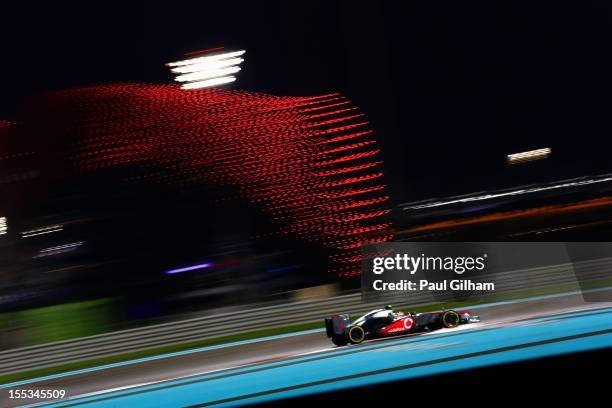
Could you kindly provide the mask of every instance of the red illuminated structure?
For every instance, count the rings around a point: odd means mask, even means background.
[[[291,234],[305,241],[318,243],[330,251],[330,271],[342,276],[358,275],[362,244],[391,240],[388,202],[376,142],[365,118],[349,100],[338,94],[304,97],[288,97],[241,91],[214,89],[185,91],[173,85],[114,84],[59,91],[34,98],[18,117],[20,130],[27,134],[44,132],[54,143],[61,140],[69,154],[61,159],[74,171],[85,173],[126,165],[134,170],[128,181],[142,183],[211,183],[238,187],[245,199],[264,210],[277,223],[280,234]],[[2,121],[5,132],[10,124]]]

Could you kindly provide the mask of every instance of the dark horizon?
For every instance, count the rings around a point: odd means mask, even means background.
[[[242,71],[233,87],[282,95],[313,95],[337,90],[350,97],[371,120],[385,160],[385,174],[395,203],[609,172],[608,156],[612,123],[609,119],[612,62],[608,51],[612,43],[611,7],[603,2],[568,3],[456,4],[408,4],[357,2],[276,2],[252,3],[172,5],[130,4],[105,4],[97,10],[71,5],[6,5],[1,33],[5,41],[0,118],[13,120],[19,105],[36,93],[70,87],[117,82],[171,83],[171,76],[163,65],[189,51],[222,45],[247,50]],[[504,160],[505,154],[551,146],[553,154],[549,160],[508,167]]]

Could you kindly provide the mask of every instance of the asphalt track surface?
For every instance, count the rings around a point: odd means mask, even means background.
[[[0,386],[0,406],[73,406],[84,407],[127,406],[150,407],[173,406],[235,406],[279,400],[286,398],[376,384],[536,358],[612,347],[612,302],[585,302],[581,294],[573,293],[479,306],[473,310],[482,317],[482,322],[433,332],[372,341],[358,345],[338,348],[331,344],[322,330],[317,330],[256,340],[202,348],[197,350],[85,370]],[[9,389],[65,389],[68,397],[61,401],[9,400]],[[601,298],[612,299],[612,289],[600,290]]]

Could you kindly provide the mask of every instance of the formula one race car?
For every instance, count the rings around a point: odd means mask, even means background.
[[[463,311],[448,310],[435,312],[419,313],[410,313],[406,314],[400,311],[395,313],[390,305],[382,309],[374,310],[360,317],[352,323],[348,314],[335,315],[325,319],[326,332],[336,346],[343,346],[349,343],[354,344],[360,343],[367,339],[379,338],[434,330],[442,328],[454,328],[461,324],[479,322],[480,318],[469,310]]]

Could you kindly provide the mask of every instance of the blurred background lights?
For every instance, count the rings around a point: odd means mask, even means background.
[[[21,233],[23,238],[27,238],[29,237],[47,234],[55,232],[58,232],[63,230],[63,226],[61,225],[51,225],[53,226],[48,226],[23,232]]]
[[[182,268],[174,269],[164,272],[167,274],[175,274],[190,271],[201,269],[209,268],[213,266],[213,264],[211,263],[202,263],[204,264],[200,264]]]
[[[81,241],[47,248],[40,250],[38,255],[37,255],[32,258],[39,258],[69,252],[74,250],[85,243]]]
[[[6,234],[8,229],[7,224],[7,218],[5,217],[0,217],[0,235]]]
[[[510,164],[516,164],[524,162],[542,159],[547,158],[551,153],[551,148],[544,148],[528,151],[512,154],[507,155],[507,162]]]
[[[243,50],[228,52],[220,52],[217,48],[209,51],[201,51],[205,56],[195,56],[185,60],[177,61],[166,64],[172,73],[176,74],[175,81],[182,83],[181,89],[197,89],[210,87],[234,82],[237,78],[233,75],[237,73],[242,69],[238,65],[242,63],[244,59],[240,57],[247,51]]]

